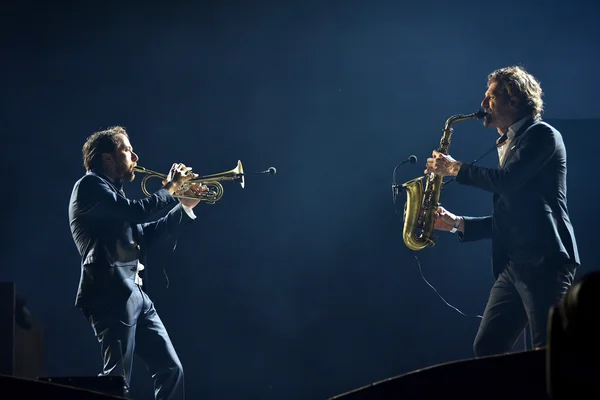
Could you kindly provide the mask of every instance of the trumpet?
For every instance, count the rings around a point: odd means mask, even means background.
[[[212,205],[222,198],[224,191],[221,181],[230,181],[239,182],[243,189],[245,185],[244,173],[241,161],[238,160],[237,166],[231,170],[214,174],[202,176],[184,183],[173,196],[179,198],[193,199],[202,201]],[[167,175],[150,170],[141,166],[135,166],[134,171],[146,174],[141,182],[141,186],[142,192],[147,196],[152,195],[146,188],[147,181],[152,178],[160,178],[163,184],[166,183]],[[197,183],[208,187],[209,191],[200,195],[185,194],[193,183]]]

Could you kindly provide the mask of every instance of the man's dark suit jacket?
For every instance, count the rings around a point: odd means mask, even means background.
[[[116,304],[127,300],[136,286],[134,282],[138,261],[146,265],[146,249],[162,236],[173,232],[181,222],[191,221],[178,201],[165,189],[161,189],[152,195],[141,200],[131,200],[126,198],[121,190],[105,175],[92,172],[88,172],[74,184],[70,200],[69,209],[70,226],[74,241],[81,256],[81,274],[75,303],[77,307],[88,307],[103,304]],[[163,213],[172,208],[167,214],[159,218]]]
[[[506,157],[501,168],[489,168],[467,164],[462,165],[456,177],[457,182],[482,189],[494,193],[492,215],[484,217],[465,217],[464,233],[459,235],[460,240],[465,242],[487,238],[492,238],[492,272],[496,278],[510,261],[538,265],[545,263],[561,263],[579,265],[580,261],[575,237],[567,207],[567,158],[565,146],[560,132],[543,121],[530,119],[518,130],[509,145]]]

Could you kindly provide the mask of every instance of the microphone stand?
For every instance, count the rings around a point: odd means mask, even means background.
[[[396,184],[396,172],[397,168],[403,165],[408,162],[412,163],[410,164],[415,164],[417,161],[417,157],[413,155],[407,158],[407,159],[396,165],[393,171],[392,181],[392,188],[393,202],[395,205],[396,199],[396,197],[399,193],[401,185]]]

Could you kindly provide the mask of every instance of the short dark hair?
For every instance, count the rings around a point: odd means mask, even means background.
[[[113,153],[117,148],[118,143],[116,136],[120,134],[128,136],[124,127],[118,126],[114,126],[105,130],[99,131],[94,133],[87,138],[82,148],[84,168],[88,171],[101,170],[103,165],[101,155],[104,153]]]
[[[542,99],[543,94],[540,83],[536,78],[526,71],[524,67],[518,66],[510,66],[505,68],[497,69],[488,75],[488,86],[495,82],[499,87],[503,89],[510,99],[516,102],[521,110],[536,119],[541,119],[544,108],[544,103]]]

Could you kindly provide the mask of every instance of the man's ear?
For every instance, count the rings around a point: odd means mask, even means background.
[[[104,162],[112,161],[112,157],[111,154],[107,153],[102,153],[101,157]]]

